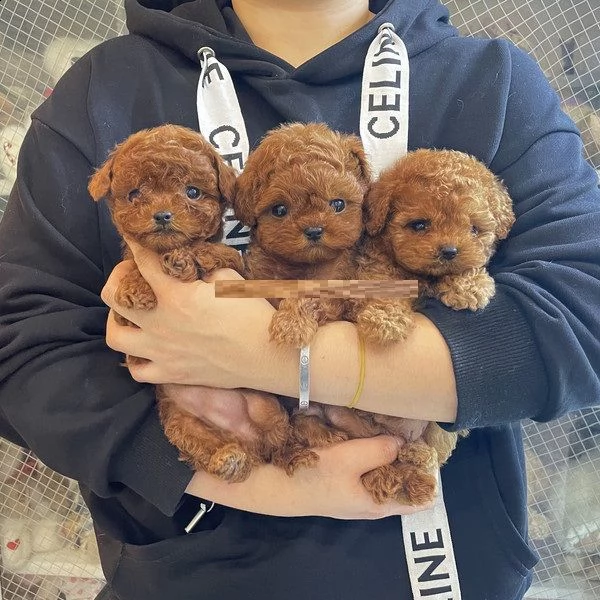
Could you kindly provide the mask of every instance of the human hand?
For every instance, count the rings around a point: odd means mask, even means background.
[[[213,281],[217,279],[240,279],[241,275],[231,270],[218,270],[211,274],[209,281],[183,282],[164,273],[157,255],[128,241],[140,273],[150,285],[157,299],[157,307],[148,311],[129,309],[119,306],[114,297],[119,282],[133,267],[132,261],[124,261],[116,266],[102,291],[102,298],[111,309],[135,324],[137,328],[122,326],[110,314],[107,324],[107,344],[116,351],[144,359],[130,366],[132,377],[138,381],[152,383],[174,383],[222,388],[251,388],[277,390],[277,378],[281,376],[281,369],[292,368],[297,358],[285,354],[298,351],[277,348],[269,339],[268,328],[274,309],[266,300],[249,298],[215,298]]]
[[[398,455],[399,443],[393,438],[385,435],[372,438],[355,439],[315,450],[321,457],[315,467],[298,469],[293,476],[287,476],[283,470],[272,465],[263,465],[255,468],[248,479],[240,483],[228,483],[202,471],[196,472],[186,490],[190,494],[220,504],[241,510],[274,516],[292,517],[303,516],[318,516],[349,520],[358,519],[377,519],[389,516],[409,514],[430,508],[432,504],[421,506],[403,506],[392,500],[383,504],[376,504],[361,482],[361,475],[380,466],[393,462]]]

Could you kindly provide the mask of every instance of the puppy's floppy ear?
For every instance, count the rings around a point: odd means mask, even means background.
[[[233,201],[233,197],[235,192],[236,174],[234,168],[230,166],[219,157],[217,157],[215,166],[217,173],[217,181],[220,194],[226,205],[231,206]]]
[[[352,135],[344,136],[345,146],[348,153],[347,164],[361,182],[368,186],[371,181],[371,168],[362,144],[360,138]]]
[[[112,170],[114,159],[114,155],[111,155],[101,167],[100,166],[91,177],[88,184],[88,191],[95,202],[98,201],[110,195],[112,179]]]
[[[380,233],[383,229],[386,223],[391,203],[391,189],[382,182],[375,182],[368,191],[363,206],[363,212],[366,231],[369,235],[374,236]]]
[[[255,198],[258,191],[258,186],[253,179],[252,175],[244,171],[239,175],[235,181],[234,190],[232,198],[232,203],[235,215],[243,224],[253,228],[257,222],[254,214],[254,207],[256,203]]]
[[[496,179],[493,187],[488,196],[489,207],[496,224],[496,228],[495,232],[498,240],[502,240],[506,238],[515,220],[515,216],[513,210],[512,201],[505,186],[500,180]]]

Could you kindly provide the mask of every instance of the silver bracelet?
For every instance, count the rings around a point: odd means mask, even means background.
[[[310,357],[309,346],[304,346],[300,348],[299,371],[299,410],[304,410],[308,409],[310,402],[309,398],[310,390]]]

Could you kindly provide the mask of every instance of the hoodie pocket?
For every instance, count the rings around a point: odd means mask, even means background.
[[[526,531],[519,531],[510,516],[501,495],[491,464],[480,471],[482,476],[477,481],[482,504],[491,527],[498,539],[500,546],[505,552],[507,557],[521,574],[525,577],[540,559],[526,541]]]
[[[469,564],[466,570],[470,578],[474,577],[473,564],[485,571],[489,566],[490,576],[489,583],[504,571],[503,577],[508,585],[511,571],[522,578],[528,578],[539,558],[527,542],[527,530],[526,509],[521,499],[526,497],[520,462],[516,452],[509,451],[511,434],[507,429],[500,435],[507,439],[498,439],[488,430],[478,430],[471,433],[469,437],[459,443],[460,450],[447,466],[449,477],[446,485],[451,487],[448,491],[451,498],[447,499],[449,518],[455,522],[451,524],[451,529],[470,527],[471,535],[455,535],[464,562]],[[495,469],[491,446],[496,443],[505,448],[499,454],[502,458],[502,474]],[[511,517],[507,505],[515,507],[523,506],[523,518],[521,523]],[[514,590],[518,582],[512,575]],[[506,598],[513,598],[506,589]]]
[[[128,562],[143,563],[173,563],[181,561],[183,557],[198,553],[202,548],[214,549],[214,540],[219,534],[219,528],[222,521],[222,515],[211,527],[198,527],[190,533],[148,544],[141,545],[122,543],[121,559],[120,563]],[[215,507],[216,511],[222,510],[222,507]]]

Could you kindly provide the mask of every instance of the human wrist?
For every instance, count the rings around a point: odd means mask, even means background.
[[[266,319],[257,325],[254,336],[253,366],[244,387],[255,389],[279,395],[297,397],[298,389],[298,371],[299,349],[289,346],[279,345],[271,340],[269,332],[270,320],[274,312],[270,311]]]
[[[327,324],[319,328],[310,345],[310,400],[330,404],[347,405],[355,393],[359,374],[359,349],[356,328],[352,323],[341,321]],[[257,336],[255,368],[245,386],[279,395],[297,398],[299,394],[299,371],[300,349],[288,346],[277,345],[268,338],[268,330],[263,338]]]
[[[340,321],[327,324],[318,330],[311,345],[311,400],[332,405],[346,406],[354,396],[359,382],[360,360],[360,354],[358,334],[355,325],[344,321]]]

